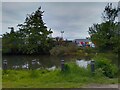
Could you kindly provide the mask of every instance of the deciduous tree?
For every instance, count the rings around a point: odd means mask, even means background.
[[[91,39],[95,44],[97,48],[98,46],[99,50],[112,50],[116,52],[118,51],[119,43],[118,45],[119,41],[118,42],[119,35],[120,33],[118,33],[119,31],[118,26],[118,22],[116,20],[117,16],[118,18],[118,13],[119,9],[117,8],[113,8],[112,3],[109,4],[108,2],[108,4],[105,8],[103,14],[102,12],[102,16],[103,22],[100,24],[93,24],[93,26],[91,27],[89,27],[89,31],[88,31],[91,36]]]

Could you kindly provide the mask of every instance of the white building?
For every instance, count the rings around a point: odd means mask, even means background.
[[[90,42],[92,41],[88,39],[76,39],[72,41],[78,46],[83,47],[95,47],[94,43]]]

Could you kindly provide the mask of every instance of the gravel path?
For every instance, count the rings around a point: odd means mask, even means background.
[[[120,84],[118,87],[118,84],[109,84],[105,85],[104,83],[104,85],[98,84],[91,84],[87,86],[84,87],[87,88],[118,88],[119,87],[120,89]]]

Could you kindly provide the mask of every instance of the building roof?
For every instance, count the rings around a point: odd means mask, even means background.
[[[91,42],[91,40],[87,39],[75,39],[74,42],[76,41],[77,42]]]

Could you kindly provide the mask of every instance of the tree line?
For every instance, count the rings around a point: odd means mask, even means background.
[[[61,40],[58,40],[58,38],[56,38],[56,43],[53,39],[48,36],[53,33],[51,29],[48,29],[44,22],[42,18],[44,11],[41,10],[41,7],[39,7],[36,11],[30,14],[28,14],[23,24],[18,24],[19,30],[17,31],[14,30],[14,28],[9,28],[11,29],[10,33],[6,33],[2,35],[2,53],[5,54],[49,54],[49,51],[54,47],[59,44]],[[118,53],[116,52],[120,51],[120,31],[118,21],[115,19],[118,17],[118,13],[120,9],[118,8],[113,8],[113,7],[112,3],[108,3],[105,7],[104,12],[103,10],[102,16],[103,22],[99,24],[94,24],[90,27],[88,33],[89,31],[91,41],[93,42],[98,50],[103,52],[104,51],[112,51]]]

